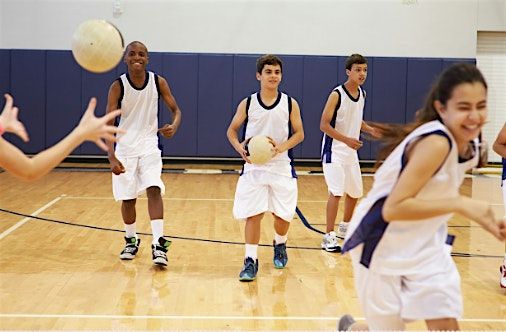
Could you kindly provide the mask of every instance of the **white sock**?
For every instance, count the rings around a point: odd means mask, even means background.
[[[163,237],[163,229],[164,223],[163,219],[154,219],[156,220],[151,220],[151,225],[153,237],[152,244],[158,244],[158,239],[161,237]]]
[[[124,224],[125,230],[125,235],[127,238],[136,237],[137,239],[136,230],[136,226],[135,222],[131,224]]]
[[[254,244],[245,244],[245,258],[249,257],[253,259],[255,262],[257,259],[257,253],[258,245]]]
[[[505,254],[503,263],[506,267],[506,252]]]
[[[275,244],[279,244],[286,243],[287,239],[287,234],[283,235],[285,236],[280,235],[275,232]]]

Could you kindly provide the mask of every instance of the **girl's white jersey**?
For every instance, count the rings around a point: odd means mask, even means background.
[[[247,117],[245,123],[245,130],[243,134],[243,139],[248,139],[257,135],[263,135],[271,137],[278,144],[287,141],[291,134],[290,114],[292,109],[292,101],[290,96],[278,91],[278,96],[275,102],[270,106],[266,106],[262,101],[260,97],[260,93],[255,93],[248,97],[246,108]],[[277,155],[264,165],[258,165],[247,163],[244,164],[243,173],[260,170],[291,177],[296,177],[295,171],[293,165],[292,148]]]
[[[333,90],[339,94],[339,101],[335,109],[333,117],[331,120],[330,125],[337,131],[345,136],[357,139],[359,139],[363,116],[363,111],[365,103],[365,91],[359,86],[359,91],[357,99],[353,97],[343,84],[337,87]],[[344,164],[358,163],[358,156],[357,151],[351,148],[344,143],[324,134],[323,136],[321,152],[323,163],[338,162]]]
[[[433,134],[438,134],[447,138],[451,147],[448,156],[442,165],[417,194],[416,198],[427,200],[444,200],[458,196],[460,187],[467,170],[477,165],[479,157],[479,152],[470,160],[463,162],[459,161],[457,145],[449,130],[439,121],[435,120],[422,125],[417,128],[412,132],[395,148],[375,174],[373,186],[366,197],[362,200],[355,211],[349,226],[344,246],[342,251],[358,250],[361,264],[381,274],[398,275],[404,275],[408,273],[418,273],[430,266],[444,269],[451,263],[451,256],[447,254],[447,222],[453,214],[449,214],[413,221],[392,220],[388,223],[383,220],[381,212],[384,202],[396,183],[406,163],[405,155],[408,145],[423,137]],[[478,147],[476,139],[473,146]]]
[[[159,140],[157,135],[158,127],[158,103],[159,97],[157,77],[153,72],[146,72],[146,80],[142,88],[136,88],[130,81],[128,73],[121,75],[119,79],[122,93],[119,100],[120,105],[118,105],[122,111],[118,127],[127,133],[118,135],[118,141],[116,145],[115,152],[118,156],[125,157],[135,157],[149,154],[160,151],[158,147]]]

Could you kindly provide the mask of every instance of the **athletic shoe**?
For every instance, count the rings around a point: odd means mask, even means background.
[[[168,250],[168,248],[171,244],[171,241],[168,240],[162,237],[161,236],[158,240],[158,244],[152,244],[152,258],[154,263],[158,265],[165,266],[167,266],[168,262],[166,254]]]
[[[321,245],[321,248],[327,251],[328,252],[340,252],[341,248],[338,243],[338,239],[336,233],[333,231],[329,233],[324,235],[323,238]]]
[[[130,260],[134,259],[138,251],[141,240],[135,237],[125,237],[126,244],[124,249],[123,250],[120,254],[120,259],[125,260]]]
[[[258,270],[258,259],[254,261],[252,257],[248,257],[246,258],[245,258],[243,267],[239,275],[239,280],[242,281],[252,281],[256,279],[256,277]]]
[[[500,267],[500,274],[501,272],[500,284],[501,288],[506,288],[506,263],[501,266]]]
[[[346,235],[347,231],[348,223],[342,222],[340,222],[338,226],[337,238],[344,239]]]
[[[355,322],[354,318],[351,315],[347,314],[345,315],[343,315],[339,320],[337,330],[340,331],[349,331],[350,328]]]
[[[276,244],[274,240],[273,242],[274,250],[274,254],[273,261],[275,268],[279,269],[283,269],[286,266],[288,259],[286,251],[286,243]]]

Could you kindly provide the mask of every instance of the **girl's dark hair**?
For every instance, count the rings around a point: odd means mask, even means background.
[[[433,104],[437,99],[441,104],[446,105],[447,101],[451,98],[454,88],[459,85],[465,83],[471,83],[480,82],[487,90],[487,84],[482,74],[474,64],[464,63],[458,63],[447,68],[438,78],[432,86],[428,95],[425,100],[424,106],[415,113],[415,121],[404,125],[396,124],[388,124],[369,122],[368,124],[380,130],[382,134],[382,138],[378,139],[383,143],[383,148],[379,151],[377,159],[378,163],[385,159],[400,142],[410,133],[416,128],[423,124],[440,118]]]
[[[256,64],[258,73],[261,74],[263,69],[265,65],[279,65],[282,73],[282,62],[280,58],[275,55],[270,54],[266,54],[258,58]]]

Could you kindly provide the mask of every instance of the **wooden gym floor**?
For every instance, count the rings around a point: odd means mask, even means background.
[[[5,173],[0,174],[0,300],[0,329],[131,330],[175,329],[180,330],[304,330],[335,331],[337,317],[345,313],[363,317],[353,287],[353,280],[349,257],[320,251],[321,235],[309,229],[297,218],[292,221],[288,245],[289,264],[285,270],[275,270],[272,264],[272,217],[264,217],[259,255],[260,268],[257,280],[250,283],[240,283],[238,277],[243,258],[243,224],[234,220],[231,213],[237,174],[192,170],[186,173],[163,173],[167,191],[164,197],[165,211],[165,233],[173,242],[168,255],[170,264],[166,270],[152,265],[149,235],[141,235],[141,250],[134,261],[122,261],[117,257],[123,246],[123,238],[120,205],[112,199],[110,172],[82,172],[57,170],[35,183],[24,183]],[[504,253],[504,246],[475,224],[456,216],[450,222],[450,232],[458,236],[453,251],[462,279],[465,312],[459,326],[467,330],[506,330],[506,291],[498,286],[499,267]],[[323,230],[325,221],[326,187],[322,175],[300,175],[299,180],[299,208],[313,227]],[[503,215],[499,176],[483,175],[467,178],[462,188],[464,194],[491,201],[498,217]],[[137,206],[138,233],[150,234],[146,198],[139,198]],[[370,188],[372,177],[365,175],[364,181],[365,192]],[[408,329],[425,329],[423,322],[408,325]],[[7,211],[54,220],[49,221],[13,214]]]

